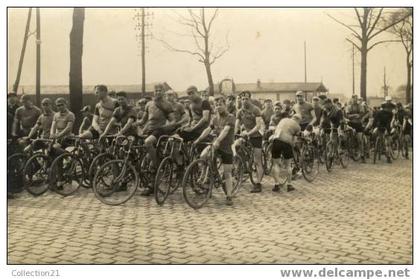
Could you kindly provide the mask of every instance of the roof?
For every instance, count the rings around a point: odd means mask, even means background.
[[[256,92],[256,93],[261,92],[294,92],[298,91],[311,92],[327,92],[328,90],[322,82],[262,82],[259,83],[255,82],[253,83],[235,83],[235,92],[247,91]],[[219,86],[215,86],[215,90],[219,92]]]

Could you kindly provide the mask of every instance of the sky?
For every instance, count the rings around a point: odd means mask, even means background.
[[[355,14],[353,9],[299,8],[221,8],[215,21],[212,37],[215,47],[225,45],[228,37],[229,50],[211,66],[215,83],[225,78],[233,78],[235,82],[255,82],[259,79],[263,82],[304,82],[304,41],[307,45],[307,72],[308,82],[323,82],[331,93],[351,95],[352,89],[352,47],[345,39],[350,35],[348,30],[328,17],[327,13],[349,24],[355,24]],[[83,61],[83,85],[106,84],[137,84],[141,85],[141,69],[140,50],[137,43],[134,16],[135,10],[128,8],[87,8],[85,18]],[[146,69],[147,82],[165,81],[177,91],[183,91],[190,85],[195,85],[202,89],[207,88],[207,79],[204,66],[194,57],[188,54],[174,52],[168,49],[161,43],[162,39],[177,47],[194,48],[193,38],[184,35],[190,30],[176,22],[177,14],[187,14],[185,9],[168,9],[147,9],[151,14],[147,20],[151,25],[148,29],[153,36],[147,40]],[[72,18],[72,8],[41,8],[41,85],[68,85],[69,59],[69,36]],[[406,76],[405,61],[405,52],[401,43],[377,45],[368,55],[368,96],[380,95],[383,84],[384,67],[386,67],[387,81],[392,90],[405,83]],[[8,8],[8,88],[11,88],[15,79],[23,38],[28,8]],[[35,36],[31,36],[28,41],[21,79],[21,85],[35,85],[35,57],[36,47]],[[359,93],[360,67],[360,55],[356,51],[356,93]],[[33,13],[30,31],[35,31],[35,13]],[[390,38],[390,34],[382,34],[378,39]]]

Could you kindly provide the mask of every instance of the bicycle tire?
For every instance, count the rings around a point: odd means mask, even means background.
[[[328,172],[330,172],[332,171],[332,167],[334,159],[334,153],[333,146],[332,142],[328,142],[326,145],[325,152],[325,165]]]
[[[115,158],[115,156],[109,153],[105,152],[106,153],[101,153],[94,157],[90,165],[88,170],[88,174],[90,181],[91,185],[89,186],[92,187],[93,185],[93,180],[95,175],[97,171],[100,167],[102,165],[108,161],[114,160]]]
[[[177,183],[176,179],[177,178],[173,177],[174,171],[174,163],[171,157],[167,157],[162,160],[157,171],[154,186],[154,195],[156,203],[161,206],[163,205],[170,193],[171,189],[173,183]]]
[[[24,188],[24,183],[22,175],[25,164],[28,158],[28,156],[24,153],[16,153],[12,155],[10,155],[7,159],[7,176],[8,190],[10,184],[10,189],[20,189]]]
[[[115,206],[120,205],[126,202],[133,197],[138,187],[139,180],[137,172],[131,163],[127,162],[126,164],[124,160],[111,160],[100,167],[100,168],[96,173],[93,182],[93,190],[97,199],[103,203],[109,205]],[[107,171],[113,176],[116,176],[117,180],[116,182],[112,177],[110,183],[112,185],[106,185],[113,187],[110,189],[105,189],[109,192],[102,192],[101,185],[99,185]],[[119,195],[118,193],[122,193],[123,192],[127,192],[127,194],[121,195],[123,197],[120,199],[115,199],[115,195]],[[128,190],[127,179],[134,179],[130,186],[130,190]],[[118,191],[123,188],[124,182],[127,189],[127,191]],[[110,197],[114,196],[114,198]]]
[[[51,159],[50,157],[42,153],[37,153],[30,157],[27,161],[23,170],[24,187],[28,192],[34,196],[39,196],[45,193],[49,188],[49,172],[48,170],[50,165]],[[41,180],[34,185],[33,176],[39,172]]]
[[[314,181],[317,176],[319,172],[319,161],[316,155],[314,148],[307,145],[304,145],[302,149],[300,161],[301,162],[302,174],[306,181],[310,182]],[[311,170],[309,172],[307,168],[310,166]],[[313,173],[311,172],[316,171]]]
[[[201,209],[208,200],[210,198],[214,182],[214,179],[211,174],[211,170],[210,161],[202,159],[197,159],[190,164],[187,168],[182,181],[183,195],[184,199],[189,206],[194,209]],[[197,197],[198,201],[194,201],[194,197]],[[200,173],[200,168],[201,170],[204,173]],[[203,185],[198,185],[202,182]]]
[[[72,154],[67,152],[60,155],[54,159],[49,170],[49,181],[51,188],[57,193],[65,197],[71,195],[77,191],[80,187],[82,185],[84,176],[85,176],[82,162]],[[65,182],[61,185],[56,185],[61,181]],[[59,177],[64,180],[56,181]],[[60,176],[59,172],[63,172]]]
[[[240,156],[234,156],[233,160],[232,173],[232,196],[236,196],[237,194],[240,190],[242,186],[243,178],[243,162]]]

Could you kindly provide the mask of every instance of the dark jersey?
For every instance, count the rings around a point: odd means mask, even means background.
[[[389,131],[390,131],[390,125],[392,121],[393,117],[393,113],[389,111],[385,110],[380,110],[375,114],[374,119],[373,125],[378,128],[381,129],[385,129]]]

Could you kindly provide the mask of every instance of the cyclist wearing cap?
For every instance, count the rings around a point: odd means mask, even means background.
[[[309,129],[316,122],[316,118],[315,111],[313,105],[309,103],[304,100],[304,96],[302,91],[298,91],[296,94],[296,103],[293,107],[292,109],[296,114],[300,114],[300,115],[302,119],[300,125],[302,130]]]
[[[58,111],[54,114],[53,119],[52,126],[51,124],[50,138],[57,139],[57,143],[53,146],[55,150],[59,154],[63,153],[66,147],[71,146],[72,142],[66,139],[66,137],[72,134],[72,131],[75,120],[75,116],[72,112],[67,109],[67,104],[65,98],[58,98],[55,102]]]
[[[364,116],[368,113],[358,100],[358,96],[356,95],[352,95],[352,99],[349,102],[346,107],[346,116],[349,120],[349,126],[353,128],[356,132],[359,143],[361,154],[362,154],[361,161],[363,164],[365,161],[365,156],[363,135],[364,129],[362,124],[362,120]]]
[[[133,125],[136,119],[136,112],[132,106],[128,105],[127,92],[121,91],[116,93],[117,100],[118,106],[114,111],[111,119],[104,131],[100,136],[100,139],[106,135],[111,131],[113,127],[117,126],[118,127],[122,127],[120,131],[116,134],[117,136],[122,135],[127,135],[136,136],[136,130]]]
[[[250,193],[257,193],[262,191],[261,182],[264,174],[263,170],[262,159],[262,135],[260,132],[262,126],[263,128],[263,121],[260,109],[253,105],[250,100],[251,98],[251,93],[248,91],[241,93],[241,102],[242,104],[241,109],[239,109],[236,116],[235,131],[236,133],[240,133],[242,125],[245,128],[241,135],[249,137],[250,142],[253,147],[254,157],[254,161],[256,165],[257,173],[257,181]],[[241,144],[243,140],[239,139],[239,140],[235,142],[235,146]]]
[[[277,126],[273,135],[270,139],[273,143],[271,152],[272,152],[273,167],[272,172],[275,183],[272,191],[276,192],[280,191],[281,184],[281,180],[280,176],[282,169],[282,162],[281,157],[283,157],[285,165],[287,169],[287,186],[286,191],[289,192],[294,190],[294,188],[291,184],[291,182],[293,171],[292,164],[291,164],[293,157],[293,149],[295,142],[295,136],[301,132],[300,124],[301,120],[301,116],[299,114],[295,114],[290,118],[283,118]]]
[[[95,106],[94,114],[92,121],[92,126],[81,134],[80,135],[81,138],[92,138],[96,139],[101,135],[107,126],[112,117],[113,113],[115,109],[118,105],[116,100],[112,98],[108,95],[108,88],[104,85],[96,85],[94,89],[95,93],[98,97],[99,101]]]
[[[79,135],[81,134],[88,129],[92,124],[92,120],[93,116],[90,111],[90,106],[88,105],[86,106],[84,106],[81,111],[83,119],[81,124],[79,128]]]
[[[27,136],[32,128],[35,124],[41,114],[41,110],[35,106],[28,95],[22,95],[21,99],[22,105],[16,111],[14,117],[13,125],[12,130],[12,136],[16,137],[20,137]]]
[[[235,116],[228,113],[225,98],[220,96],[215,99],[215,106],[217,114],[212,118],[210,126],[206,128],[194,143],[196,145],[200,142],[208,137],[212,131],[213,131],[216,136],[213,141],[213,147],[217,155],[221,157],[223,168],[223,173],[226,189],[226,205],[232,205],[232,174],[233,156],[232,145],[234,142]],[[210,146],[202,151],[200,158],[208,158],[210,154]]]
[[[191,114],[191,121],[189,125],[181,130],[178,134],[186,141],[193,141],[198,138],[201,134],[208,126],[210,122],[211,108],[211,104],[207,101],[202,99],[199,95],[197,87],[191,86],[187,89],[187,93],[190,99],[189,110]]]

